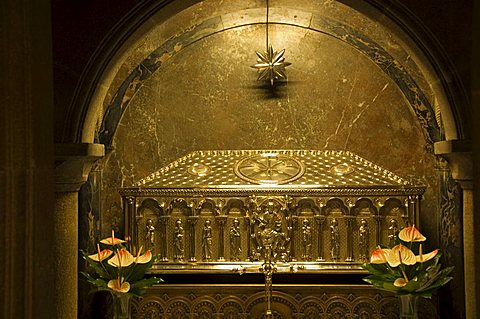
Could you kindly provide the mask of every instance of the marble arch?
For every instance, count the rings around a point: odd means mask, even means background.
[[[288,1],[279,1],[273,5],[271,22],[310,29],[326,33],[348,43],[365,54],[395,81],[404,94],[426,131],[425,137],[432,142],[460,139],[466,134],[454,105],[464,102],[462,96],[453,96],[448,93],[455,90],[448,86],[455,86],[455,81],[442,80],[453,76],[445,65],[415,36],[419,30],[410,29],[395,11],[401,11],[402,7],[386,7],[375,1],[348,1],[334,5],[327,1],[323,8],[320,2],[301,2],[294,10],[282,11],[282,6],[292,6]],[[78,131],[74,134],[83,142],[92,142],[101,122],[105,126],[105,112],[111,112],[120,103],[130,99],[124,96],[135,92],[126,92],[132,80],[145,80],[145,75],[141,76],[136,71],[143,67],[166,45],[173,44],[165,41],[164,46],[154,47],[140,55],[132,49],[138,47],[141,40],[150,36],[155,28],[175,19],[179,14],[200,9],[206,12],[210,3],[210,14],[199,14],[192,23],[181,27],[197,28],[229,18],[233,20],[218,26],[214,29],[204,29],[200,39],[195,32],[189,32],[195,38],[179,39],[188,42],[181,45],[185,47],[211,34],[251,24],[264,23],[264,9],[259,1],[252,1],[239,10],[238,6],[223,5],[213,11],[216,1],[163,1],[156,5],[139,9],[131,14],[122,25],[105,43],[110,46],[108,52],[99,52],[90,65],[78,88],[74,106],[80,110],[74,117],[78,122],[73,125]],[[311,21],[301,20],[309,16],[321,18],[323,24],[311,25]],[[371,34],[378,25],[387,30],[385,35]],[[355,19],[364,18],[370,28],[355,24]],[[176,38],[175,30],[167,30],[171,32],[163,35],[164,39]],[[107,134],[113,134],[118,124],[119,118],[111,123],[112,127]],[[121,106],[121,114],[127,106],[128,102]],[[156,65],[148,72],[155,71],[160,66]],[[124,85],[123,90],[118,84],[119,80]],[[103,139],[110,143],[111,136]],[[112,88],[117,88],[116,92],[112,94]]]

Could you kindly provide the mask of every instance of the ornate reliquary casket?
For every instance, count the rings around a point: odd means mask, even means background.
[[[195,151],[173,162],[138,182],[135,187],[121,189],[125,214],[125,234],[135,246],[153,250],[159,257],[151,272],[162,274],[197,274],[210,277],[207,291],[214,286],[216,274],[255,272],[259,273],[266,262],[273,264],[275,272],[289,274],[292,286],[284,285],[282,294],[296,294],[290,303],[296,304],[285,308],[285,302],[277,311],[281,319],[302,311],[302,301],[297,292],[286,290],[295,288],[297,274],[357,274],[362,272],[360,265],[369,259],[370,252],[379,244],[390,244],[400,229],[408,223],[419,224],[421,199],[426,187],[413,184],[367,160],[347,151],[283,150],[218,150],[214,151]],[[167,299],[156,299],[155,307],[147,307],[148,298],[134,310],[139,313],[149,310],[160,314],[174,311],[168,303],[170,299],[188,295],[196,297],[178,307],[185,314],[199,314],[194,302],[206,302],[205,296],[192,285],[167,293],[171,287],[167,283],[151,290],[152,295],[158,293],[170,295]],[[212,292],[208,313],[225,315],[227,310],[221,308],[225,298],[233,302],[233,313],[243,318],[255,318],[253,308],[260,303],[241,298],[242,284],[234,284]],[[233,301],[237,285],[239,290],[236,305]],[[381,313],[378,302],[372,299],[372,304],[376,303],[376,312]],[[345,298],[348,307],[355,307],[353,302]],[[263,299],[262,288],[258,286],[259,299]],[[328,305],[323,308],[316,311],[327,312]],[[342,295],[339,290],[331,298]],[[329,290],[317,287],[324,294]],[[317,306],[329,300],[325,297]],[[311,291],[315,285],[307,285]],[[313,289],[309,296],[316,295]]]

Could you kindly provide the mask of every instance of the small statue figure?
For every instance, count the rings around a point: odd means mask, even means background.
[[[388,230],[389,246],[391,247],[395,246],[395,242],[398,234],[399,233],[398,229],[398,225],[396,220],[395,219],[391,219],[390,221],[389,232]]]
[[[369,255],[369,231],[367,222],[365,219],[361,219],[360,223],[359,232],[359,257],[361,261],[367,261],[367,259]]]
[[[155,228],[153,224],[153,220],[152,219],[148,219],[146,222],[146,235],[145,237],[146,249],[149,250],[153,249],[154,244]]]
[[[233,221],[233,224],[230,229],[230,247],[231,259],[232,261],[236,261],[240,260],[241,250],[241,235],[240,230],[239,221],[236,217]]]
[[[310,260],[311,258],[312,238],[311,228],[309,224],[309,220],[304,218],[303,222],[302,231],[303,257],[304,260]]]
[[[203,260],[207,261],[211,260],[212,256],[212,240],[213,242],[212,233],[211,222],[210,220],[206,220],[203,227],[202,236],[203,259]]]
[[[334,217],[331,222],[330,229],[331,236],[330,241],[330,250],[331,256],[334,261],[337,261],[340,257],[340,235],[339,231],[338,222]]]
[[[182,225],[182,222],[179,218],[176,222],[174,233],[174,260],[183,260],[184,258],[184,229]]]
[[[286,249],[289,239],[286,234],[283,230],[282,221],[283,220],[279,219],[275,221],[275,225],[274,229],[275,233],[275,239],[273,247],[274,259],[276,260],[280,260],[284,262],[287,262],[289,258],[288,253]]]

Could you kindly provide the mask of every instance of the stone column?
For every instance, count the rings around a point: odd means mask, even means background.
[[[54,240],[55,244],[53,248],[57,258],[52,261],[53,267],[58,270],[55,274],[54,280],[55,286],[55,300],[57,301],[56,314],[55,318],[63,318],[67,319],[77,312],[77,278],[78,270],[77,266],[78,262],[78,196],[77,192],[56,192],[55,197],[54,222]]]
[[[52,319],[56,317],[58,307],[53,279],[57,270],[52,265],[58,257],[55,252],[53,217],[54,206],[53,157],[53,90],[51,49],[50,2],[46,0],[31,1],[23,0],[1,0],[0,6],[0,179],[0,318]]]
[[[54,292],[55,296],[56,310],[55,318],[62,318],[69,319],[77,315],[78,285],[78,192],[81,186],[85,183],[94,162],[104,155],[104,146],[97,144],[56,144],[55,149],[55,161],[60,164],[55,167],[55,203],[53,223],[54,227],[53,235],[55,244],[53,248],[56,258],[51,262],[56,270],[53,280],[55,285]]]
[[[465,308],[467,319],[479,318],[480,314],[479,304],[480,292],[480,279],[478,275],[480,247],[478,240],[480,236],[478,224],[478,218],[474,214],[473,191],[473,166],[471,148],[469,141],[444,141],[435,143],[435,154],[443,156],[450,163],[452,176],[461,186],[463,195],[463,237],[464,259]]]
[[[473,187],[477,190],[468,189],[467,194],[468,198],[464,198],[464,202],[466,201],[473,207],[470,211],[471,215],[466,216],[470,222],[471,234],[474,234],[473,230],[475,230],[477,238],[480,237],[480,218],[478,210],[480,203],[480,143],[479,139],[480,135],[480,125],[478,125],[480,118],[480,59],[478,58],[480,55],[480,1],[474,1],[472,15],[472,60],[472,93],[471,95],[473,119],[471,122],[473,125],[472,135],[474,140],[472,144],[472,148],[474,156],[473,161],[475,164],[473,170]],[[477,240],[476,249],[473,251],[474,255],[468,258],[475,258],[474,265],[473,281],[476,283],[475,290],[475,296],[467,300],[467,305],[469,301],[471,304],[467,306],[467,319],[476,318],[480,317],[480,244]],[[473,206],[477,207],[477,213],[475,217]],[[462,187],[468,188],[465,184]],[[464,220],[464,225],[467,223]],[[466,291],[467,295],[470,292]],[[471,243],[475,243],[473,240]]]
[[[467,319],[479,318],[480,314],[480,309],[478,304],[480,296],[480,284],[478,274],[478,267],[480,267],[478,260],[478,255],[480,248],[480,243],[478,243],[479,233],[480,229],[477,225],[478,216],[474,216],[473,187],[473,181],[460,181],[459,183],[462,189],[463,197],[463,229],[464,261],[465,294],[466,314]]]

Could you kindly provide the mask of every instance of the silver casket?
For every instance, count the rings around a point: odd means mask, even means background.
[[[421,201],[426,186],[414,184],[353,153],[345,151],[289,150],[217,150],[213,151],[195,151],[173,162],[136,183],[135,187],[121,188],[125,217],[125,235],[134,247],[150,249],[159,256],[151,272],[174,280],[150,289],[145,299],[135,305],[134,313],[145,317],[148,312],[174,318],[173,314],[178,313],[181,318],[196,318],[201,311],[216,316],[224,317],[230,312],[234,318],[261,318],[264,310],[262,284],[249,279],[239,280],[237,273],[260,273],[266,261],[273,264],[275,272],[286,276],[278,286],[273,279],[273,312],[280,318],[290,318],[306,312],[310,303],[319,314],[332,312],[331,304],[340,305],[339,312],[345,314],[353,310],[361,299],[369,313],[383,314],[395,305],[385,297],[383,305],[378,299],[378,294],[368,286],[360,284],[351,276],[365,274],[360,265],[368,260],[370,252],[379,244],[390,245],[400,229],[407,224],[419,224]],[[313,279],[329,277],[324,284]],[[319,298],[315,303],[311,303],[311,298]]]

